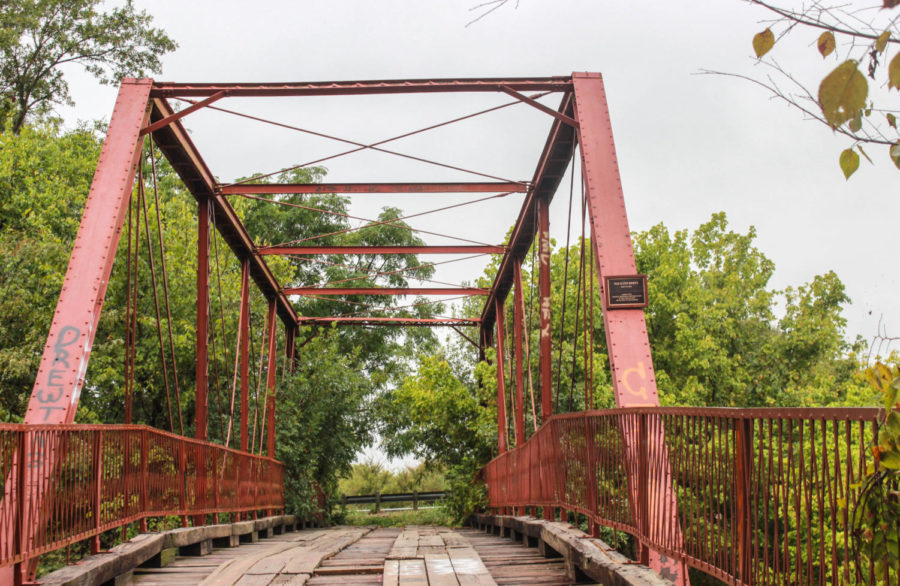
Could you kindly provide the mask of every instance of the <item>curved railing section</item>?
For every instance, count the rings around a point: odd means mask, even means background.
[[[872,459],[870,447],[877,432],[880,410],[866,408],[764,409],[694,408],[638,408],[571,413],[552,417],[523,445],[494,458],[483,470],[492,510],[520,514],[533,507],[583,514],[589,522],[629,533],[641,544],[732,584],[857,584],[856,563],[846,529],[861,478]],[[625,438],[637,438],[638,450],[626,450]],[[863,576],[871,576],[872,567],[860,568]]]
[[[12,535],[14,539],[0,541],[0,567],[25,562],[42,554],[85,539],[96,538],[102,532],[151,517],[175,515],[185,518],[209,514],[283,510],[283,465],[275,460],[137,425],[30,425],[0,424],[0,487],[5,495],[0,505],[0,535]]]

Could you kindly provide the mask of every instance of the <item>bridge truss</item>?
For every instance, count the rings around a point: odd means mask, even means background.
[[[689,564],[736,583],[750,583],[754,547],[748,523],[752,426],[738,424],[717,430],[741,439],[728,449],[738,463],[733,485],[741,496],[733,505],[745,520],[734,525],[731,541],[734,559],[720,563],[686,548],[667,440],[679,431],[660,418],[675,415],[652,411],[659,403],[644,312],[647,302],[646,277],[637,273],[602,77],[595,73],[574,73],[570,76],[526,79],[452,79],[302,83],[172,83],[127,78],[121,85],[26,413],[25,425],[0,429],[10,438],[0,452],[7,455],[5,494],[0,517],[0,566],[15,567],[15,580],[22,582],[33,572],[35,556],[78,539],[92,538],[96,550],[99,532],[165,511],[188,518],[192,513],[245,513],[284,506],[272,486],[280,481],[280,466],[275,460],[278,355],[289,365],[302,350],[296,340],[304,327],[450,327],[478,346],[482,359],[493,346],[497,373],[497,458],[486,469],[493,507],[503,513],[540,505],[548,521],[560,509],[586,514],[595,535],[603,523],[636,536],[640,561],[684,585]],[[197,244],[194,439],[182,438],[179,482],[194,484],[167,508],[140,508],[152,497],[137,485],[117,490],[141,492],[140,505],[113,519],[98,515],[104,485],[95,479],[93,525],[48,534],[46,512],[63,506],[52,480],[70,454],[65,440],[51,430],[75,430],[74,419],[123,227],[131,247],[132,208],[144,204],[142,166],[147,135],[176,173],[197,204]],[[267,183],[271,173],[229,183],[217,180],[182,122],[197,111],[214,110],[326,138],[336,137],[222,108],[230,100],[438,93],[490,93],[510,96],[510,103],[377,142],[338,139],[349,148],[331,158],[369,150],[478,176],[474,182]],[[496,221],[513,227],[507,243],[404,246],[329,246],[299,242],[264,245],[254,240],[228,198],[239,197],[274,202],[285,194],[394,194],[435,199],[445,194],[518,194],[523,198],[517,216]],[[589,422],[554,414],[556,401],[551,312],[550,205],[571,165],[570,199],[577,165],[589,250],[583,250],[581,284],[597,282],[615,404],[630,415],[594,412]],[[545,116],[550,128],[530,179],[509,179],[400,153],[386,147],[389,142],[516,104],[526,106]],[[267,260],[273,257],[329,258],[347,254],[502,255],[491,286],[356,287],[351,283],[297,286],[280,284]],[[212,246],[218,237],[239,261],[242,272],[234,389],[240,389],[239,450],[207,443],[210,377]],[[333,297],[356,295],[416,295],[484,298],[480,317],[396,317],[380,315],[303,316],[295,309],[291,296]],[[265,330],[265,400],[259,432],[250,430],[250,304],[251,282],[268,306]],[[590,454],[612,454],[626,464],[615,472],[625,488],[617,501],[603,501],[595,473],[611,463]],[[521,266],[536,251],[538,323],[528,324]],[[129,450],[144,455],[150,431],[133,426],[121,431]],[[582,474],[574,496],[564,474],[548,465],[551,461],[594,472]],[[530,374],[529,324],[538,326],[538,374],[532,386]],[[579,290],[583,304],[582,330],[593,333],[593,291]],[[86,439],[81,447],[94,444],[93,456],[81,456],[99,467],[103,437]],[[618,433],[617,450],[599,449],[605,433]],[[252,483],[266,487],[263,501],[246,487]],[[526,429],[529,394],[535,434]],[[582,338],[593,369],[592,337]],[[550,93],[560,100],[555,108],[543,103]],[[853,421],[871,420],[873,413],[853,414]],[[592,394],[586,390],[585,409],[592,409]],[[253,471],[246,479],[236,472],[243,467]],[[146,462],[136,458],[138,476]],[[505,321],[510,312],[512,336]],[[125,424],[132,423],[128,404]]]

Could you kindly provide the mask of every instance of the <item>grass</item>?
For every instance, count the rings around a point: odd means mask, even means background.
[[[347,510],[343,524],[348,525],[360,526],[397,527],[409,525],[453,526],[452,521],[440,507],[423,508],[416,511],[410,510],[403,511],[381,512],[377,514],[371,513],[367,510]]]

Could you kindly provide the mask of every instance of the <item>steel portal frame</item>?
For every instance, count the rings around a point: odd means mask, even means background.
[[[552,415],[548,207],[579,144],[597,270],[603,299],[603,276],[636,272],[603,82],[597,73],[574,73],[570,76],[538,78],[400,80],[302,83],[175,83],[129,78],[122,83],[38,373],[25,419],[26,423],[68,423],[73,420],[128,203],[143,136],[148,133],[198,203],[201,218],[198,239],[198,332],[208,330],[205,312],[209,302],[209,223],[213,224],[244,267],[241,307],[241,357],[242,403],[246,405],[247,372],[246,333],[248,285],[251,279],[269,303],[269,365],[274,365],[274,318],[282,320],[292,349],[294,336],[300,324],[373,325],[478,325],[481,352],[496,339],[499,365],[504,361],[502,309],[513,286],[521,281],[520,268],[536,237],[540,248],[540,363],[541,413],[544,421]],[[282,97],[434,93],[440,92],[500,92],[552,116],[552,125],[531,182],[296,184],[277,186],[258,184],[220,184],[215,178],[182,124],[183,118],[222,99],[233,97]],[[288,294],[335,294],[336,290],[284,289],[264,260],[267,254],[313,254],[316,250],[258,249],[226,196],[256,193],[320,193],[324,192],[425,194],[430,197],[447,192],[524,191],[525,197],[507,245],[489,250],[504,255],[490,290],[469,290],[464,293],[487,295],[479,320],[414,320],[367,318],[310,318],[297,315]],[[643,311],[639,309],[608,310],[604,301],[603,316],[617,407],[657,406],[657,391]],[[513,350],[516,356],[514,413],[516,445],[524,441],[521,300],[516,299]],[[197,381],[205,383],[208,335],[197,336]],[[521,92],[560,92],[561,103],[554,111]],[[206,388],[198,397],[196,430],[199,437],[206,435]],[[178,113],[167,99],[202,98]],[[274,429],[274,380],[269,381],[269,428]],[[242,408],[241,449],[247,449],[245,412]],[[501,449],[506,447],[505,424],[498,429]],[[666,564],[657,557],[648,560],[658,568]],[[402,294],[414,291],[384,290],[380,293]],[[505,402],[505,390],[500,386],[498,400]],[[376,254],[407,251],[380,249]],[[318,252],[335,254],[342,251],[327,249]],[[343,293],[367,293],[347,288]],[[678,565],[671,565],[676,574],[682,574]],[[269,435],[270,454],[275,435]]]

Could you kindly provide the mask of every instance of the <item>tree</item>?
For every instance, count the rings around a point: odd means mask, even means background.
[[[766,77],[708,71],[704,73],[737,76],[764,87],[776,97],[847,138],[849,143],[839,156],[839,165],[847,179],[858,169],[861,155],[872,162],[862,145],[886,147],[887,153],[895,165],[900,169],[900,134],[897,127],[897,118],[900,114],[890,93],[891,89],[900,89],[900,34],[895,10],[881,10],[895,7],[898,3],[892,0],[884,0],[883,7],[856,3],[834,5],[818,2],[805,3],[801,8],[795,9],[778,2],[763,0],[748,0],[751,4],[761,7],[774,16],[765,29],[754,36],[752,45],[755,55],[770,72]],[[826,74],[803,75],[803,69],[815,70],[815,66],[784,66],[773,57],[779,44],[786,44],[790,36],[814,45],[821,59],[834,58],[839,64]]]
[[[102,0],[6,0],[0,6],[0,120],[8,119],[13,132],[20,133],[29,114],[46,114],[55,104],[72,104],[62,66],[77,63],[103,83],[116,83],[126,76],[142,77],[148,72],[160,72],[161,66],[160,57],[178,46],[162,30],[151,27],[152,17],[144,11],[135,11],[131,0],[127,0],[123,6],[101,12]]]
[[[342,353],[335,333],[328,333],[313,339],[304,349],[292,375],[286,378],[279,390],[276,457],[285,464],[285,493],[286,507],[290,512],[301,515],[310,512],[315,484],[333,498],[338,489],[338,479],[350,471],[352,461],[360,448],[371,441],[371,427],[365,403],[372,386],[357,366],[356,357]]]
[[[86,198],[100,148],[97,130],[85,128],[62,133],[52,124],[26,128],[18,135],[0,135],[0,294],[0,394],[0,421],[18,420],[22,415],[32,386],[73,242],[78,228],[78,219]]]

